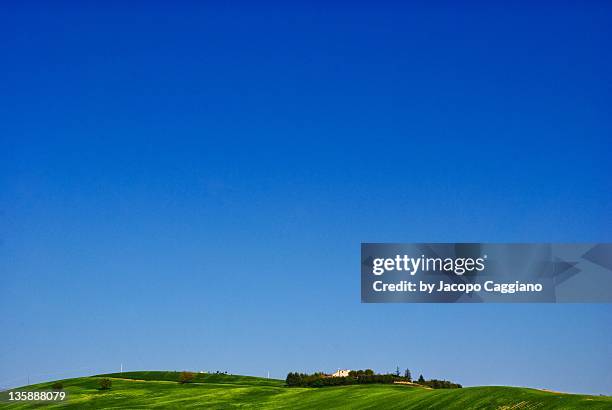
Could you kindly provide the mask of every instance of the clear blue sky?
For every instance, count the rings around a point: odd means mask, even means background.
[[[611,135],[612,5],[596,1],[587,6],[468,5],[402,6],[391,3],[307,5],[299,4],[155,5],[3,4],[0,31],[0,385],[25,384],[27,374],[36,380],[70,374],[126,369],[205,369],[284,378],[286,372],[364,368],[391,372],[398,364],[426,377],[446,378],[468,385],[522,385],[566,391],[612,394],[612,305],[360,305],[359,252],[361,242],[493,241],[498,242],[612,242]]]

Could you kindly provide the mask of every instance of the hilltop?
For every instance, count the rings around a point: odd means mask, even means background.
[[[508,387],[472,387],[460,389],[445,389],[435,390],[412,385],[357,385],[317,388],[286,387],[283,380],[224,374],[196,374],[192,383],[178,384],[179,373],[166,371],[145,371],[101,375],[63,380],[64,390],[70,395],[67,403],[44,404],[45,408],[102,408],[106,409],[133,408],[206,408],[225,409],[238,407],[272,409],[352,408],[357,409],[377,408],[394,409],[525,409],[529,408],[548,409],[569,408],[612,409],[612,397],[565,394],[526,388]],[[42,404],[26,403],[0,403],[0,408],[15,409],[38,408]],[[51,390],[52,381],[13,390]],[[108,377],[112,382],[112,390],[98,390],[99,380]]]

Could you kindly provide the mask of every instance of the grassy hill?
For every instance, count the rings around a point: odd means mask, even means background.
[[[612,397],[563,394],[525,388],[505,387],[476,387],[446,390],[433,390],[421,387],[394,385],[359,385],[318,388],[288,388],[284,386],[284,381],[246,376],[203,374],[197,374],[194,383],[182,385],[177,382],[178,372],[166,372],[148,371],[94,376],[63,380],[64,388],[70,395],[68,402],[52,404],[44,403],[0,403],[1,409],[50,408],[102,408],[106,409],[169,408],[199,408],[232,409],[236,408],[307,409],[351,408],[358,409],[378,408],[391,409],[571,409],[612,409]],[[108,391],[98,391],[98,382],[101,377],[112,378],[112,389]],[[15,390],[50,390],[52,382],[29,386]]]

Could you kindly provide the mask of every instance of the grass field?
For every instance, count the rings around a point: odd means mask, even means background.
[[[225,409],[243,408],[278,409],[463,409],[612,409],[612,397],[591,396],[556,393],[526,388],[506,387],[475,387],[445,390],[433,390],[420,387],[393,385],[360,385],[318,388],[289,388],[284,386],[284,381],[246,376],[197,374],[193,383],[183,385],[176,382],[178,372],[133,372],[69,379],[63,381],[64,389],[70,395],[68,402],[55,404],[41,403],[0,403],[0,408],[15,409],[38,408],[115,409],[162,408],[202,408]],[[112,390],[98,391],[98,380],[103,377],[112,378]],[[29,386],[15,390],[50,390],[52,382]]]

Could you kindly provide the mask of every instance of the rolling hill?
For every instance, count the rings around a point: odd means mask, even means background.
[[[1,409],[53,408],[131,409],[144,408],[197,408],[232,409],[236,408],[281,409],[323,409],[340,408],[363,409],[377,408],[392,409],[572,409],[612,409],[612,397],[565,394],[526,388],[508,387],[473,387],[460,389],[434,390],[421,387],[396,385],[358,385],[318,388],[290,388],[283,386],[285,381],[246,376],[215,374],[197,374],[193,384],[178,384],[178,372],[147,371],[109,374],[63,380],[64,389],[69,395],[69,401],[62,403],[0,403]],[[52,381],[20,388],[14,390],[51,390]],[[98,390],[99,378],[112,378],[112,389],[107,391]]]

